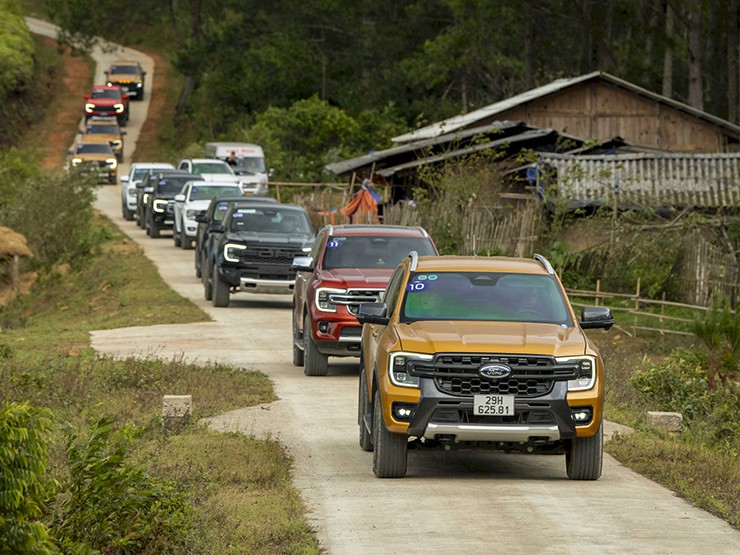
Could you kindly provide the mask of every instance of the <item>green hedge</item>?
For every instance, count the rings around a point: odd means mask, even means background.
[[[4,99],[10,95],[23,90],[32,77],[34,65],[34,45],[28,28],[21,14],[19,0],[0,0],[0,99]]]

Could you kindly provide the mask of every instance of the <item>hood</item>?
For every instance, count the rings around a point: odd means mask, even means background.
[[[382,268],[340,268],[342,269],[321,270],[319,275],[323,281],[330,281],[337,284],[338,287],[353,288],[385,289],[395,268],[386,269]]]
[[[210,198],[205,200],[201,200],[191,201],[184,203],[186,208],[190,210],[203,210],[203,211],[207,210],[211,202]]]
[[[141,78],[138,73],[133,73],[129,74],[125,73],[118,73],[114,74],[109,74],[109,82],[122,82],[139,81]]]
[[[557,356],[573,356],[586,354],[586,338],[580,328],[565,328],[556,324],[548,324],[500,322],[434,321],[421,321],[410,324],[397,324],[397,330],[402,348],[407,351],[427,353],[448,352],[499,353],[527,354]]]
[[[107,106],[111,107],[117,104],[121,104],[126,101],[123,99],[109,98],[96,98],[85,101],[98,106]]]
[[[154,194],[154,198],[161,200],[169,200],[174,201],[174,197],[179,193],[161,192],[156,192],[155,190]]]
[[[230,231],[225,234],[227,240],[253,245],[276,246],[285,246],[289,247],[300,248],[313,240],[313,235],[296,233],[292,234],[269,232],[236,232]]]

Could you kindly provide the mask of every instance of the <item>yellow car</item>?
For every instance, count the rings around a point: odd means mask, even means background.
[[[526,453],[565,454],[567,477],[578,480],[595,480],[601,476],[603,435],[604,364],[597,350],[583,330],[589,328],[610,328],[614,322],[610,309],[603,307],[584,307],[578,321],[560,281],[549,262],[538,254],[532,259],[497,257],[418,257],[412,252],[395,271],[379,303],[361,304],[357,319],[363,324],[358,413],[360,448],[373,452],[373,472],[380,478],[394,478],[406,475],[408,447],[450,449],[479,448]]]
[[[118,161],[122,163],[124,154],[124,141],[123,137],[126,133],[120,129],[116,118],[112,117],[99,117],[93,116],[86,122],[85,126],[80,132],[104,140],[108,141]]]
[[[69,151],[71,167],[80,167],[83,174],[90,174],[98,176],[98,182],[113,184],[117,183],[117,175],[118,161],[110,146],[109,142],[105,138],[101,139],[93,135],[81,135]]]
[[[137,100],[144,100],[145,77],[146,73],[138,62],[130,60],[119,60],[112,63],[108,70],[105,73],[108,86],[119,85],[128,96]]]

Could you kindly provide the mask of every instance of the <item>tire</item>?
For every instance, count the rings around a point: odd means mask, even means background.
[[[185,233],[184,227],[182,230],[181,228],[180,239],[180,245],[183,250],[189,250],[192,248],[192,244],[191,240]]]
[[[196,251],[194,258],[195,274],[197,278],[201,278],[202,280],[202,262],[200,259],[199,253]]]
[[[134,219],[134,212],[131,210],[126,207],[128,206],[123,206],[122,209],[122,215],[125,221],[133,221]]]
[[[303,367],[305,362],[304,351],[297,346],[297,343],[300,339],[296,324],[295,313],[293,313],[292,320],[292,326],[293,334],[292,332],[293,342],[292,348],[293,350],[293,365],[297,367]]]
[[[181,245],[181,238],[178,232],[173,228],[173,238],[174,246],[176,247],[180,247]]]
[[[214,265],[212,275],[212,303],[214,307],[229,307],[230,296],[229,285],[221,279],[218,273],[218,269],[216,265]]]
[[[202,271],[204,290],[204,296],[205,300],[211,301],[213,296],[212,275],[212,268],[208,265],[208,267],[203,269],[208,271]]]
[[[362,450],[368,452],[373,451],[373,440],[372,435],[365,425],[364,419],[365,415],[371,414],[373,409],[371,405],[367,388],[367,379],[365,369],[361,367],[360,372],[358,400],[358,414],[359,436],[359,444]]]
[[[310,320],[307,313],[304,320],[304,330],[303,334],[304,340],[304,374],[308,376],[326,376],[328,372],[328,356],[321,353],[311,336]]]
[[[149,229],[149,236],[152,238],[156,239],[160,237],[160,230],[157,226],[152,219],[150,222]]]
[[[373,396],[374,401],[373,406],[373,472],[377,478],[401,478],[405,476],[407,468],[407,460],[408,442],[406,434],[397,434],[388,431],[383,420],[381,401],[379,392],[376,390]]]
[[[597,433],[591,437],[576,438],[572,439],[570,445],[567,449],[566,454],[566,469],[568,478],[572,480],[598,480],[602,473],[603,451],[603,424],[600,424]]]

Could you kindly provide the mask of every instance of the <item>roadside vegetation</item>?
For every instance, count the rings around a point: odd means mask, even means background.
[[[290,484],[289,461],[279,444],[231,434],[215,434],[192,425],[177,436],[160,433],[160,396],[198,390],[194,419],[274,399],[268,382],[259,374],[218,365],[202,367],[179,361],[109,359],[92,354],[87,336],[90,330],[156,323],[185,323],[206,318],[199,310],[170,291],[138,249],[89,207],[94,186],[75,176],[51,177],[41,174],[28,151],[9,150],[0,159],[0,221],[26,233],[36,256],[25,269],[39,273],[35,290],[0,311],[0,388],[3,392],[0,433],[10,441],[29,433],[32,459],[12,462],[8,450],[0,450],[2,467],[30,469],[1,488],[15,493],[11,500],[0,500],[0,514],[13,516],[0,522],[40,547],[55,545],[67,552],[84,552],[86,544],[101,550],[167,552],[317,553],[317,543],[303,518],[303,506]],[[740,528],[740,456],[737,315],[728,316],[719,304],[717,310],[695,324],[696,340],[628,336],[617,329],[593,337],[603,352],[608,368],[606,418],[635,427],[638,433],[617,438],[606,447],[617,459]],[[264,111],[228,102],[232,95],[246,96],[238,84],[213,86],[219,67],[208,68],[208,41],[230,40],[235,35],[212,28],[186,45],[171,34],[187,26],[180,17],[167,33],[162,23],[172,14],[156,13],[161,33],[139,34],[148,27],[135,19],[153,14],[128,9],[127,25],[113,30],[111,20],[78,18],[93,25],[89,30],[111,30],[110,37],[160,50],[181,69],[192,59],[194,71],[184,76],[171,69],[153,77],[164,102],[160,124],[150,122],[136,159],[172,159],[208,138],[264,141],[282,179],[318,179],[322,164],[378,146],[403,125],[405,110],[431,105],[428,98],[410,102],[402,114],[381,104],[364,114],[291,89]],[[565,286],[591,288],[599,278],[610,291],[631,292],[638,276],[652,299],[671,294],[681,228],[646,236],[644,226],[667,223],[659,215],[637,216],[631,229],[626,215],[610,236],[609,249],[587,256],[572,246],[579,226],[611,227],[608,214],[572,217],[558,212],[544,227],[537,247],[562,270]],[[440,197],[419,198],[421,217],[443,252],[459,253],[461,228],[450,222],[463,220],[466,206],[483,193],[476,180],[440,183]],[[670,437],[646,426],[646,410],[674,410],[685,414],[682,434]],[[370,81],[345,94],[359,106],[380,94]],[[59,16],[75,19],[90,3],[73,1]],[[724,225],[737,253],[740,229],[735,216]],[[420,53],[405,65],[413,75],[423,73]],[[230,31],[239,31],[244,19],[229,11]],[[263,45],[262,62],[276,45]],[[628,318],[617,313],[617,324],[626,328]],[[0,551],[18,551],[15,544],[0,545]],[[142,498],[130,498],[131,489],[146,492]],[[212,125],[208,117],[213,106],[219,107]],[[60,205],[68,207],[52,220]],[[655,249],[656,236],[665,248]]]

